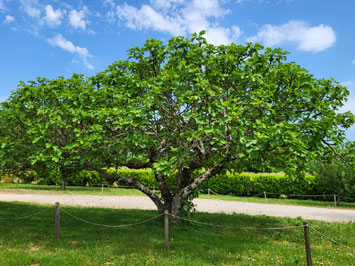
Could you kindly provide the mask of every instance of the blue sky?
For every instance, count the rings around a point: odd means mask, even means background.
[[[1,79],[0,92],[0,101],[6,100],[17,86],[20,80],[29,81],[39,76],[50,78],[61,76],[69,77],[74,73],[81,73],[89,76],[103,70],[110,64],[117,60],[126,58],[126,50],[134,46],[141,46],[147,38],[156,38],[165,41],[176,35],[187,35],[205,29],[207,40],[215,45],[233,43],[242,44],[248,41],[261,43],[265,46],[280,47],[291,53],[288,58],[305,68],[317,78],[334,78],[349,89],[350,93],[349,99],[341,111],[351,110],[355,114],[355,21],[353,13],[355,9],[355,1],[347,0],[340,1],[326,0],[149,0],[126,1],[116,0],[89,1],[0,0],[0,75]],[[355,141],[355,125],[347,131],[347,138]]]

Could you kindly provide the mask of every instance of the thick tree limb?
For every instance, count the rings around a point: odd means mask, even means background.
[[[182,189],[180,191],[181,197],[185,199],[202,183],[208,180],[212,177],[220,172],[223,168],[224,167],[220,165],[216,165],[208,170],[203,174],[196,179],[191,183]]]
[[[87,162],[86,165],[85,163],[87,169],[98,171],[102,177],[103,176],[106,180],[111,181],[115,181],[122,182],[139,190],[148,196],[154,203],[157,207],[158,209],[162,209],[163,208],[163,204],[157,195],[153,193],[153,191],[148,188],[141,183],[139,181],[132,178],[125,178],[121,177],[116,174],[110,174],[106,171],[103,169],[92,164]]]

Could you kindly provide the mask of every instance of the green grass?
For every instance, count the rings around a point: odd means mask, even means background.
[[[164,247],[164,235],[162,218],[157,219],[141,225],[115,229],[93,226],[74,219],[61,211],[61,235],[59,239],[55,239],[54,232],[54,207],[29,204],[0,202],[0,217],[18,217],[46,210],[41,214],[25,220],[0,220],[0,265],[62,265],[188,265],[306,265],[304,246],[303,228],[272,231],[243,231],[186,224],[181,224],[170,228],[170,245],[168,249]],[[273,227],[301,225],[303,220],[297,219],[279,218],[263,216],[252,216],[237,214],[230,215],[199,213],[194,215],[192,219],[210,223],[236,227]],[[134,223],[157,215],[157,211],[103,209],[95,208],[85,208],[63,207],[72,214],[93,222],[112,225]],[[333,244],[327,240],[320,238],[316,233],[311,231],[311,242],[312,256],[314,265],[352,265],[355,260],[355,254],[349,250]],[[310,221],[310,225],[325,234],[350,247],[355,248],[355,225],[351,223],[345,224]]]
[[[42,185],[24,184],[19,184],[18,189],[16,184],[8,183],[0,183],[0,192],[8,190],[20,193],[24,193],[30,191],[47,191],[59,193],[70,194],[80,194],[113,195],[141,195],[145,195],[139,191],[135,189],[105,187],[102,194],[101,187],[90,187],[68,186],[66,190],[56,190],[55,186]],[[298,205],[302,206],[325,207],[334,207],[334,202],[332,201],[303,200],[298,199],[278,198],[268,198],[268,204],[279,204]],[[241,197],[225,195],[212,195],[211,193],[210,198],[214,199],[236,201],[247,202],[264,203],[265,199],[262,197]],[[351,208],[355,209],[355,202],[340,202],[339,208]],[[205,194],[200,194],[199,198],[207,199],[209,195]]]
[[[126,188],[122,188],[104,187],[104,192],[102,193],[102,187],[78,186],[66,186],[66,190],[61,190],[59,186],[56,189],[55,185],[43,185],[25,184],[21,184],[17,185],[12,183],[0,183],[0,191],[4,191],[8,190],[19,192],[19,193],[29,191],[46,191],[58,193],[69,194],[98,194],[103,195],[101,194],[108,195],[145,195],[138,190],[134,189]]]
[[[267,203],[270,204],[274,204],[297,205],[303,206],[322,207],[334,207],[334,202],[332,201],[328,201],[306,200],[293,199],[283,198],[267,198]],[[198,197],[202,198],[207,199],[207,198],[214,199],[234,201],[247,202],[261,203],[265,203],[265,201],[264,197],[241,197],[225,195],[210,195],[210,197],[209,198],[207,194],[202,194]],[[339,206],[336,208],[350,208],[355,209],[355,202],[340,202]]]

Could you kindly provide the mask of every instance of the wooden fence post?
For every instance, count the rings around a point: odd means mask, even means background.
[[[104,191],[104,185],[102,183],[101,190],[102,194]]]
[[[19,184],[19,180],[17,180],[17,183],[16,188],[18,188]]]
[[[168,218],[169,213],[168,210],[165,210],[164,213],[164,220],[165,236],[165,246],[168,247],[169,245],[169,216]]]
[[[267,203],[267,196],[265,190],[264,193],[265,203]]]
[[[311,252],[310,243],[309,226],[307,221],[303,222],[304,228],[305,244],[306,256],[307,262],[307,266],[312,266]]]
[[[60,203],[58,202],[55,203],[56,208],[55,215],[55,232],[56,238],[59,238],[60,234]]]
[[[337,207],[337,198],[336,194],[333,195],[334,199],[334,207]]]
[[[208,199],[210,199],[210,189],[208,187]]]

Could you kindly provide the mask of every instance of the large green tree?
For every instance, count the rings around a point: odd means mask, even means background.
[[[286,62],[286,53],[279,49],[265,49],[257,44],[218,46],[208,44],[202,35],[194,35],[191,39],[180,37],[172,38],[166,46],[159,40],[148,40],[143,47],[135,47],[129,50],[129,59],[117,61],[95,77],[92,82],[111,97],[108,104],[102,109],[102,115],[106,116],[104,130],[100,133],[107,149],[102,162],[89,160],[91,167],[98,170],[109,162],[113,165],[124,165],[134,168],[152,167],[161,192],[161,197],[155,194],[136,180],[130,179],[120,179],[141,190],[151,198],[159,209],[167,209],[175,215],[179,214],[200,184],[229,169],[241,171],[247,167],[303,167],[308,160],[320,156],[331,149],[332,146],[343,141],[344,131],[339,127],[348,128],[353,122],[354,118],[350,112],[342,114],[337,111],[346,99],[348,90],[332,79],[316,79],[304,69],[293,62]]]
[[[28,144],[35,144],[36,158],[42,161],[41,152],[60,166],[75,168],[83,167],[100,171],[107,179],[122,181],[140,190],[151,198],[159,210],[167,209],[174,215],[179,215],[190,203],[199,185],[216,175],[230,169],[241,171],[247,168],[294,167],[301,169],[307,162],[332,150],[332,146],[342,142],[344,137],[344,129],[352,125],[354,118],[350,112],[342,114],[338,112],[349,92],[332,79],[317,79],[295,63],[286,61],[286,53],[279,49],[264,48],[257,44],[215,46],[207,43],[203,36],[194,34],[191,39],[181,37],[171,38],[167,45],[157,40],[148,40],[144,46],[130,49],[128,59],[115,62],[104,71],[85,81],[78,91],[68,83],[52,97],[61,99],[58,103],[45,108],[49,114],[53,111],[61,117],[60,128],[65,128],[67,142],[60,144],[46,143],[52,136],[36,129],[35,140]],[[161,193],[157,194],[134,178],[124,178],[106,172],[104,168],[126,166],[130,168],[152,168]],[[3,137],[5,149],[15,149],[10,138]],[[4,104],[2,109],[16,102],[15,96]],[[35,128],[43,119],[28,126]],[[55,126],[43,132],[56,132]],[[58,131],[55,139],[63,139]],[[24,103],[22,108],[29,108],[29,104]],[[42,152],[49,148],[52,153]],[[74,96],[76,101],[66,99]],[[26,97],[31,101],[31,92]],[[63,91],[69,94],[63,98]],[[38,116],[42,113],[33,110]],[[3,147],[0,156],[5,154]]]

